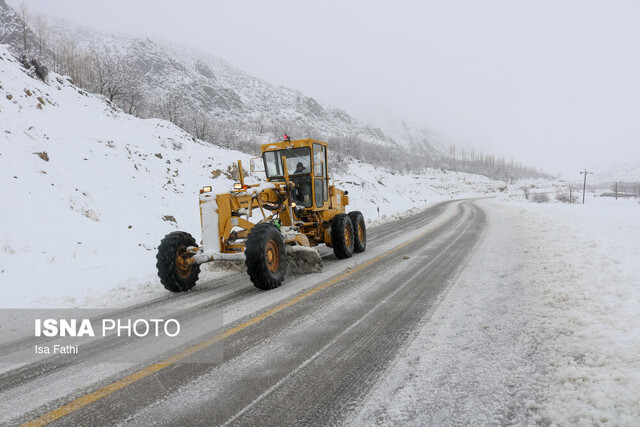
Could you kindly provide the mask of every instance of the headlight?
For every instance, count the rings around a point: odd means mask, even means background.
[[[200,191],[201,195],[203,193],[207,193],[212,191],[212,187],[210,186],[207,186],[203,187]]]
[[[234,189],[238,190],[242,189],[242,184],[240,183],[234,183]]]

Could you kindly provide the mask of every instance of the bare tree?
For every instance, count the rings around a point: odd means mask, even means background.
[[[135,83],[137,79],[132,77],[128,82],[125,88],[125,91],[121,99],[118,103],[125,112],[132,115],[141,116],[146,106],[145,98],[139,88],[139,85]]]
[[[152,112],[153,115],[162,119],[167,120],[179,126],[183,123],[184,119],[183,118],[186,107],[186,102],[180,93],[175,91],[163,94],[155,97],[153,102],[154,108]]]
[[[27,37],[28,27],[29,13],[27,4],[25,0],[22,0],[19,11],[22,19],[23,39],[23,48],[26,54],[28,46],[27,43]]]
[[[38,43],[39,54],[43,56],[43,52],[46,47],[46,43],[48,30],[46,24],[45,20],[39,15],[36,19],[34,24],[35,28],[35,31]]]
[[[265,119],[264,114],[261,113],[257,118],[258,132],[261,135],[265,133]]]
[[[565,187],[560,187],[556,194],[556,200],[560,201],[564,203],[568,203],[572,204],[576,202],[578,198],[578,187],[574,184],[569,184]]]
[[[84,83],[89,90],[104,95],[112,102],[116,103],[129,112],[133,113],[139,105],[142,96],[139,91],[140,81],[139,75],[126,58],[107,55],[94,51],[89,55],[89,68],[85,75],[88,80]]]
[[[61,35],[52,38],[47,42],[54,54],[55,61],[53,63],[53,68],[54,72],[70,76],[75,84],[81,87],[84,87],[90,90],[86,85],[89,62],[86,54],[81,51],[74,42],[65,36]]]
[[[201,110],[191,110],[188,115],[187,119],[187,123],[188,129],[192,135],[198,139],[203,140],[208,140],[209,137],[211,137],[211,127],[210,120],[206,113]]]

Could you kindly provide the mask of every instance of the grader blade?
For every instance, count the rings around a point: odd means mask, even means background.
[[[286,246],[286,258],[288,270],[294,273],[303,274],[314,273],[321,272],[323,267],[323,261],[318,251],[314,248],[302,246]]]

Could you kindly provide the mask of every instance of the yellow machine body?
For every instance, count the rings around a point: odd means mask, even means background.
[[[327,143],[313,139],[303,139],[261,145],[262,160],[265,168],[266,181],[260,184],[245,185],[241,164],[238,160],[239,181],[231,192],[213,195],[208,187],[201,191],[200,204],[203,237],[201,251],[190,261],[199,263],[218,258],[226,258],[221,254],[233,254],[242,253],[250,230],[258,223],[271,221],[279,226],[286,244],[313,246],[323,243],[331,246],[330,222],[337,214],[344,213],[349,202],[347,193],[339,189],[329,181]]]

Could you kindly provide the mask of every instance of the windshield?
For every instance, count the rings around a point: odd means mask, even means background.
[[[297,148],[266,152],[263,155],[266,174],[268,179],[284,177],[282,157],[285,156],[287,160],[287,166],[289,175],[294,175],[309,174],[311,170],[310,167],[311,160],[310,149],[306,147]]]

